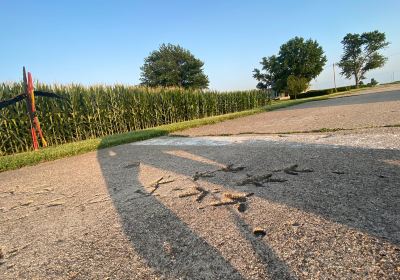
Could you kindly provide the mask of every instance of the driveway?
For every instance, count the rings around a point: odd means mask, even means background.
[[[399,123],[399,92],[389,92],[310,103],[181,132],[184,136],[219,134],[232,136],[162,137],[115,147],[12,171],[0,173],[0,279],[398,279],[400,275],[400,127],[386,127]],[[360,128],[334,132],[269,135],[274,132],[304,131],[322,128]],[[234,135],[248,132],[268,135]]]

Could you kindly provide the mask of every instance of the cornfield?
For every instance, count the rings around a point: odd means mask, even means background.
[[[268,101],[267,93],[256,90],[252,91],[218,92],[194,90],[187,90],[179,88],[149,88],[120,85],[108,86],[98,85],[89,87],[75,84],[67,85],[48,85],[37,83],[35,87],[38,90],[54,92],[66,98],[59,99],[36,97],[37,113],[47,141],[50,146],[136,130],[154,127],[160,125],[246,110],[266,105]],[[0,155],[12,154],[31,150],[31,143],[29,118],[27,117],[25,101],[24,101],[0,110]],[[17,95],[22,92],[22,85],[18,83],[2,83],[0,87],[0,100],[4,100]]]

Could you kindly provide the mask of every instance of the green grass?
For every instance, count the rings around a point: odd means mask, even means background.
[[[190,128],[221,122],[227,120],[246,116],[287,107],[313,101],[323,100],[349,93],[347,92],[341,92],[328,95],[295,100],[275,101],[271,104],[260,108],[228,114],[181,122],[140,130],[99,138],[91,139],[45,148],[38,151],[27,152],[3,156],[0,157],[0,172],[19,168],[25,166],[34,165],[43,162],[58,159],[65,157],[82,154],[88,152],[127,143],[144,140],[160,136],[167,135],[170,133]]]

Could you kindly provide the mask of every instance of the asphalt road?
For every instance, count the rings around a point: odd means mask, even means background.
[[[332,132],[279,135],[251,135],[204,137],[164,137],[115,147],[12,171],[0,173],[0,279],[398,279],[400,275],[400,127],[380,127]],[[230,132],[236,121],[238,128],[246,118],[247,130],[254,131],[265,122],[287,116],[284,129],[308,130],[312,127],[334,125],[333,120],[360,120],[355,124],[348,124],[349,128],[362,127],[377,123],[381,126],[398,123],[400,106],[397,92],[387,92],[311,103],[227,122]],[[239,199],[241,203],[226,198],[233,195],[246,195]],[[210,125],[196,131],[210,135]],[[256,228],[264,229],[265,235],[258,236],[253,233]],[[279,126],[275,124],[262,131],[271,132]],[[310,116],[309,122],[296,122],[298,118],[303,119]]]
[[[400,85],[383,92],[373,92],[363,93],[356,96],[337,98],[321,101],[305,103],[294,107],[290,107],[270,112],[267,112],[211,125],[190,129],[174,134],[189,136],[222,135],[233,135],[251,133],[261,134],[317,130],[326,128],[331,129],[349,129],[369,127],[376,127],[388,125],[400,125]]]

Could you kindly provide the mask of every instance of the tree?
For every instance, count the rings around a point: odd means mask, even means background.
[[[292,75],[298,78],[302,78],[307,81],[307,84],[314,78],[321,73],[326,62],[327,61],[322,48],[317,42],[311,39],[305,40],[300,37],[296,37],[283,44],[280,48],[278,55],[273,55],[269,57],[264,57],[260,63],[262,66],[262,70],[254,69],[253,73],[253,77],[259,81],[256,88],[271,88],[278,92],[280,92],[287,89],[287,79]]]
[[[159,49],[152,52],[145,60],[144,64],[141,68],[141,77],[142,85],[153,87],[158,86],[166,87],[171,86],[177,86],[187,88],[207,88],[209,83],[208,77],[203,72],[202,68],[204,64],[203,62],[196,58],[187,50],[177,45],[177,46],[170,44],[162,44]]]
[[[290,96],[293,96],[294,94],[295,99],[297,98],[297,94],[302,92],[306,90],[309,86],[309,83],[306,78],[293,76],[294,75],[290,75],[287,80],[287,87],[286,89]]]
[[[341,69],[341,75],[344,75],[348,79],[354,76],[356,88],[359,85],[361,80],[365,78],[365,73],[370,70],[382,67],[386,63],[387,58],[380,54],[378,51],[389,45],[389,41],[387,43],[385,34],[376,30],[372,32],[366,32],[361,34],[354,34],[348,33],[343,39],[341,43],[343,44],[344,53],[338,65]]]

